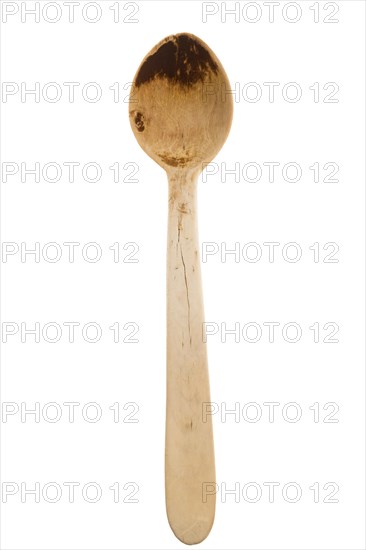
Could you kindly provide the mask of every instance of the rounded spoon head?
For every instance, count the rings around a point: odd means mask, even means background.
[[[224,92],[230,89],[229,80],[218,58],[202,40],[192,34],[182,33],[167,37],[157,44],[146,56],[139,67],[135,76],[130,97],[129,112],[131,126],[137,140],[144,151],[168,172],[177,169],[195,170],[202,171],[204,163],[210,162],[222,147],[230,130],[233,110],[232,94]]]

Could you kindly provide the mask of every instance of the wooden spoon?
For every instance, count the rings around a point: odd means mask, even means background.
[[[233,106],[228,79],[220,61],[204,42],[192,34],[183,33],[166,37],[149,52],[142,62],[135,76],[130,98],[129,113],[132,130],[141,148],[167,172],[169,187],[169,204],[167,258],[167,391],[165,477],[167,514],[170,525],[177,538],[187,544],[196,544],[205,539],[211,530],[215,512],[215,495],[206,496],[204,488],[215,483],[215,472],[213,438],[211,419],[203,419],[203,404],[210,401],[206,347],[202,337],[204,317],[202,296],[196,213],[196,181],[205,164],[211,161],[219,151],[227,138],[231,126]]]

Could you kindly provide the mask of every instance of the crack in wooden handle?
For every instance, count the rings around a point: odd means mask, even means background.
[[[165,473],[167,515],[171,527],[178,539],[187,544],[197,544],[206,538],[210,531],[214,520],[215,508],[215,495],[211,494],[205,498],[205,486],[215,484],[215,472],[213,438],[211,417],[203,419],[203,406],[210,401],[210,397],[206,346],[202,336],[204,313],[202,294],[196,211],[196,174],[180,170],[169,173],[169,204],[167,258],[167,393]]]

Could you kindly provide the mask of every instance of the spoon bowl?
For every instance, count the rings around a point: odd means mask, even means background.
[[[166,37],[149,52],[142,62],[135,75],[130,102],[129,114],[131,126],[137,140],[144,151],[168,172],[173,168],[201,168],[215,157],[226,140],[231,126],[233,107],[231,95],[224,92],[231,88],[224,69],[216,56],[203,41],[193,35],[184,33]]]

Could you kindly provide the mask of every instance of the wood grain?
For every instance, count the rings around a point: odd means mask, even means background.
[[[203,41],[191,34],[184,33],[167,37],[154,47],[143,60],[135,76],[130,98],[129,111],[130,123],[135,136],[143,150],[167,172],[169,184],[169,200],[167,262],[167,388],[165,478],[167,515],[171,527],[178,539],[187,544],[197,544],[206,538],[213,524],[215,512],[215,496],[203,498],[204,483],[215,484],[215,471],[213,437],[211,418],[203,422],[203,405],[210,401],[206,346],[202,337],[204,318],[197,225],[196,189],[198,176],[208,162],[214,158],[226,140],[232,121],[233,104],[229,81],[219,60]]]
[[[202,337],[204,314],[201,286],[200,257],[198,243],[196,205],[196,175],[183,172],[169,175],[169,202],[167,264],[167,389],[165,469],[166,483],[166,503],[169,522],[173,531],[180,540],[187,544],[197,543],[206,538],[212,526],[215,512],[215,500],[214,496],[203,502],[202,493],[205,483],[215,483],[215,472],[213,438],[211,417],[204,423],[201,407],[210,400],[206,347]]]

